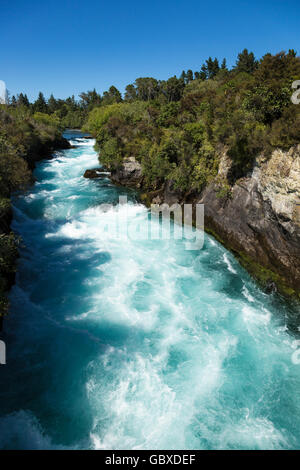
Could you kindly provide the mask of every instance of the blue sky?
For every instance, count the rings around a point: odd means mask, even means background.
[[[122,91],[139,76],[152,76],[163,79],[175,74],[179,75],[183,69],[199,70],[204,60],[210,56],[227,59],[230,65],[234,64],[238,53],[246,47],[260,57],[267,52],[274,53],[294,47],[300,54],[300,2],[291,0],[214,1],[188,0],[142,0],[138,1],[100,0],[0,0],[1,21],[0,34],[1,43],[0,70],[0,79],[5,81],[11,93],[26,92],[32,100],[41,89],[47,98],[52,92],[57,97],[63,98],[95,87],[101,93],[113,84]]]

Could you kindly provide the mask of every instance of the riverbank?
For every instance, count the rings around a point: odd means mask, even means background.
[[[0,273],[0,331],[2,331],[3,325],[3,318],[9,313],[9,304],[7,298],[9,292],[15,281],[17,259],[18,253],[19,240],[11,229],[11,224],[13,215],[11,204],[11,193],[19,188],[17,183],[15,186],[10,186],[9,177],[6,177],[7,181],[6,183],[9,189],[5,191],[5,198],[1,197],[0,206],[0,256],[1,260]],[[59,133],[52,131],[42,137],[42,135],[32,133],[27,139],[25,148],[26,150],[13,165],[24,165],[18,171],[27,175],[22,181],[22,174],[18,177],[20,182],[19,186],[22,191],[34,182],[32,174],[37,162],[43,159],[51,158],[55,150],[71,148],[69,142]],[[17,156],[18,149],[17,146],[13,150]]]
[[[173,77],[167,82],[158,82],[151,78],[139,78],[131,87],[131,95],[126,94],[124,101],[94,108],[89,114],[85,128],[95,136],[102,163],[111,170],[113,179],[121,185],[137,187],[143,193],[146,202],[204,203],[206,208],[205,228],[217,237],[261,283],[268,292],[276,290],[285,295],[300,298],[300,224],[299,220],[300,194],[300,107],[291,102],[289,90],[293,81],[300,73],[300,59],[292,51],[275,55],[267,54],[249,71],[241,71],[237,65],[230,70],[218,70],[213,74],[197,76],[185,82]],[[146,89],[150,89],[154,92],[147,96]]]
[[[300,146],[296,146],[287,151],[275,150],[269,160],[258,156],[251,172],[231,185],[228,179],[232,163],[224,151],[220,156],[219,168],[216,178],[201,192],[190,191],[186,192],[175,189],[172,181],[166,181],[158,190],[149,192],[145,189],[142,165],[132,157],[127,159],[116,168],[110,168],[112,181],[125,186],[137,188],[141,194],[141,200],[149,207],[152,203],[159,204],[205,204],[205,230],[212,235],[236,256],[239,261],[267,292],[277,291],[284,296],[300,300]]]

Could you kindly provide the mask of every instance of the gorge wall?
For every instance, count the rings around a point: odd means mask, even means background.
[[[205,229],[213,235],[237,256],[242,265],[269,291],[276,290],[286,295],[291,295],[300,298],[300,145],[292,147],[289,151],[275,150],[269,158],[260,157],[256,159],[252,172],[232,185],[228,183],[231,162],[224,150],[220,156],[218,175],[201,193],[188,192],[184,193],[173,188],[172,181],[167,181],[160,190],[151,193],[143,191],[143,177],[141,164],[132,157],[125,160],[122,166],[112,172],[111,178],[116,183],[135,187],[141,190],[141,198],[148,206],[152,203],[191,203],[205,204]]]

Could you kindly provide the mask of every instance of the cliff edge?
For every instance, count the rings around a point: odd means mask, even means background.
[[[231,161],[224,150],[220,155],[218,175],[201,193],[184,193],[179,190],[174,189],[172,181],[167,181],[160,190],[151,193],[147,192],[141,194],[142,199],[149,205],[153,203],[197,203],[205,205],[205,230],[214,235],[223,245],[234,253],[244,267],[270,291],[277,290],[282,293],[300,298],[300,144],[287,151],[274,150],[270,158],[259,156],[255,161],[252,171],[245,177],[237,180],[234,184],[230,184]],[[121,167],[112,171],[112,180],[117,183],[140,188],[143,192],[143,177],[141,164],[132,157],[125,160]]]

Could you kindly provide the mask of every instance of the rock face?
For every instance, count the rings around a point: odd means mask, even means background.
[[[198,202],[205,204],[205,227],[211,231],[230,249],[237,254],[242,263],[253,274],[267,285],[275,285],[283,292],[290,293],[294,291],[300,293],[300,231],[298,202],[300,193],[291,189],[287,182],[293,172],[295,161],[290,161],[287,154],[282,155],[286,163],[284,167],[288,173],[287,178],[280,177],[280,168],[282,163],[278,159],[278,154],[274,153],[270,161],[256,166],[251,177],[243,179],[235,184],[232,189],[231,197],[225,201],[217,197],[217,189],[215,184],[211,184],[201,195]],[[270,171],[274,165],[278,173]],[[300,160],[297,156],[298,164]]]
[[[171,182],[166,182],[161,190],[142,195],[144,200],[147,204],[156,203],[200,203],[205,205],[205,229],[211,233],[236,255],[244,267],[270,290],[277,289],[284,294],[300,296],[300,144],[286,152],[275,150],[269,159],[262,157],[257,158],[252,173],[236,182],[225,194],[220,192],[220,181],[228,185],[227,176],[230,170],[231,163],[225,151],[221,153],[218,177],[199,194],[191,192],[185,194],[173,188]],[[133,159],[129,159],[124,162],[124,166],[112,175],[115,182],[129,186],[142,187],[142,174],[140,164]]]
[[[126,159],[125,158],[122,166],[116,169],[111,172],[111,179],[118,184],[140,188],[142,184],[142,168],[140,163],[133,157],[130,157]]]
[[[62,136],[59,136],[54,139],[46,141],[45,143],[33,144],[32,148],[29,149],[28,153],[25,158],[27,162],[30,169],[32,170],[35,168],[35,164],[39,161],[43,160],[45,158],[52,158],[54,150],[60,150],[67,149],[71,148],[69,141]]]
[[[230,197],[225,200],[219,197],[215,182],[208,186],[200,196],[197,202],[205,204],[205,220],[206,228],[211,231],[230,249],[237,254],[243,265],[267,286],[272,286],[276,285],[279,290],[286,293],[300,293],[300,144],[286,152],[279,150],[274,151],[270,159],[266,160],[262,157],[257,159],[252,174],[240,180],[233,186]],[[219,169],[226,167],[223,156]]]

